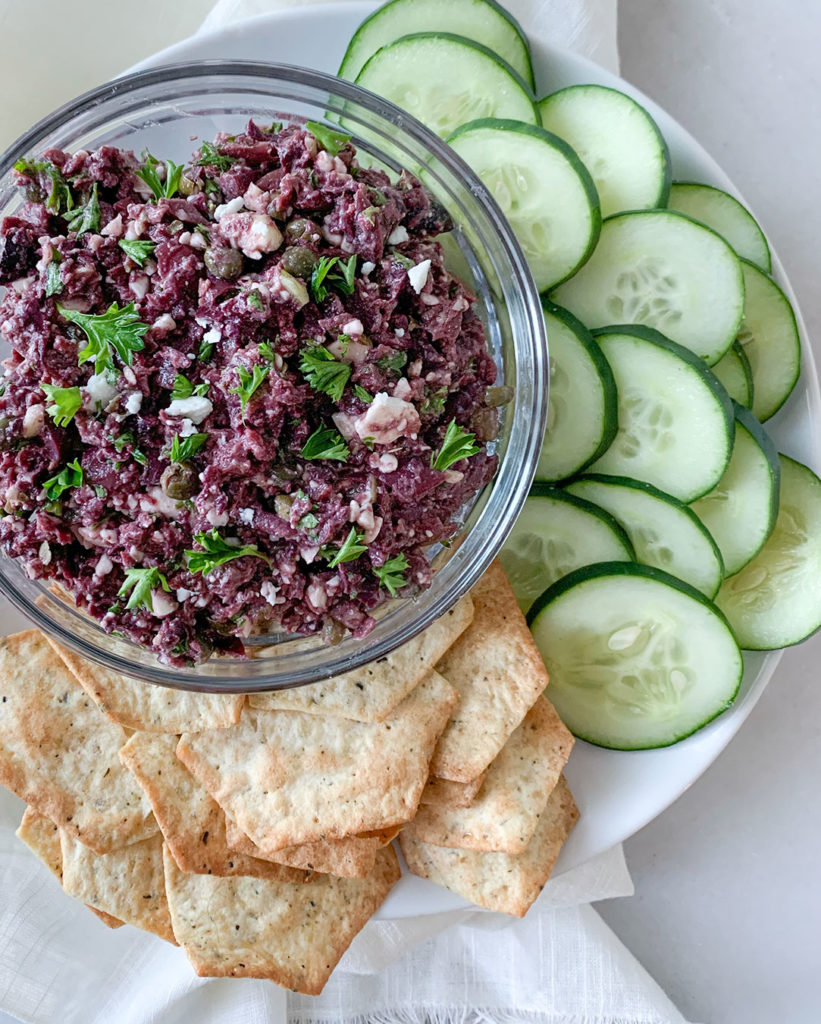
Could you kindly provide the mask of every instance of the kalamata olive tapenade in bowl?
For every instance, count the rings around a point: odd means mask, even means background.
[[[317,73],[263,64],[208,62],[135,74],[87,95],[36,126],[3,156],[0,166],[0,328],[4,357],[0,410],[0,590],[55,638],[116,671],[187,688],[258,690],[313,681],[383,656],[439,616],[473,584],[500,547],[524,500],[537,457],[546,402],[546,347],[538,297],[516,242],[488,193],[443,143],[407,115],[356,87]]]

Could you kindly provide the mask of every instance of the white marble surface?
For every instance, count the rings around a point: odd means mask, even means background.
[[[786,654],[772,683],[736,739],[718,761],[674,806],[626,844],[636,885],[636,897],[598,906],[603,916],[691,1020],[727,1024],[815,1024],[821,1017],[821,991],[818,982],[821,887],[817,882],[821,832],[818,762],[821,748],[821,638]],[[620,0],[620,33],[623,73],[676,116],[723,165],[756,210],[787,268],[821,359],[821,292],[816,285],[821,218],[816,191],[821,163],[821,79],[816,43],[821,36],[821,3],[792,0]],[[122,47],[95,56],[77,51],[81,65],[71,71],[80,88],[89,86],[196,26],[211,0],[140,0],[141,18],[119,1],[76,0],[69,11],[55,0],[0,0],[0,90],[15,101],[0,109],[0,146],[65,97],[57,37],[68,15],[76,25],[95,12],[112,25],[128,16]],[[35,33],[23,29],[23,9],[53,28],[55,42],[35,50]],[[42,84],[36,89],[25,86],[28,75]]]

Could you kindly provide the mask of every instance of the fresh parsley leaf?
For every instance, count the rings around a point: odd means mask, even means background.
[[[140,267],[144,266],[146,262],[152,255],[157,245],[151,241],[131,240],[120,240],[118,244],[128,257]]]
[[[98,197],[98,183],[94,182],[84,204],[65,216],[68,229],[75,232],[78,239],[85,233],[99,231],[101,220],[101,212]]]
[[[312,270],[310,287],[316,301],[321,303],[326,297],[330,287],[344,294],[349,295],[353,294],[356,268],[356,254],[343,263],[340,257],[321,257]]]
[[[381,585],[387,589],[391,596],[395,596],[399,589],[407,585],[406,571],[410,567],[406,555],[402,553],[385,562],[381,567],[374,567],[373,571],[379,580]]]
[[[335,429],[319,426],[306,441],[301,451],[302,457],[308,460],[334,460],[342,462],[346,462],[350,452],[348,447],[343,438]]]
[[[126,445],[135,445],[135,439],[132,433],[127,430],[115,438],[111,437],[108,439],[112,441],[114,447],[117,452],[122,452],[122,451]]]
[[[61,257],[58,251],[53,251],[52,259],[46,269],[45,297],[52,297],[53,295],[60,294],[63,290],[63,285],[60,272]]]
[[[391,255],[391,258],[393,262],[397,263],[405,269],[408,270],[416,265],[413,260],[394,250]]]
[[[54,214],[65,214],[73,208],[74,202],[69,185],[58,168],[50,161],[34,161],[23,158],[14,163],[14,169],[19,173],[35,181],[43,174],[49,179],[51,186],[46,202],[47,209]]]
[[[265,305],[263,300],[258,291],[252,289],[247,296],[247,302],[250,307],[258,311],[264,311]]]
[[[116,353],[124,364],[131,365],[134,352],[144,349],[143,335],[149,330],[149,325],[141,322],[132,302],[120,309],[115,301],[104,314],[97,315],[81,313],[58,305],[58,310],[63,317],[81,328],[88,339],[87,345],[78,353],[78,362],[94,361],[96,374],[114,367],[112,356]]]
[[[210,361],[215,349],[215,343],[203,340],[197,353],[197,360],[206,363]]]
[[[203,549],[202,551],[186,550],[185,554],[189,571],[193,573],[200,573],[207,575],[218,567],[239,557],[250,556],[261,558],[270,564],[269,559],[259,551],[256,545],[232,545],[220,536],[216,528],[208,532],[201,532],[195,535],[195,540]]]
[[[351,136],[332,129],[320,123],[312,121],[308,121],[305,126],[314,136],[320,144],[330,155],[335,156],[344,148],[347,143],[351,141]]]
[[[250,400],[268,376],[270,371],[270,366],[254,365],[251,371],[241,363],[237,369],[240,384],[236,387],[228,389],[230,393],[238,395],[240,399],[241,409],[243,416]]]
[[[356,396],[366,403],[372,403],[374,395],[372,395],[365,389],[358,384],[355,384],[353,389]]]
[[[264,341],[258,345],[258,350],[261,356],[273,364],[275,360],[275,353],[270,342]]]
[[[82,398],[79,386],[66,388],[47,384],[41,384],[41,388],[51,403],[46,408],[47,413],[51,416],[57,426],[66,427],[82,404]]]
[[[439,415],[443,411],[448,392],[447,387],[441,387],[429,393],[422,402],[419,410],[421,415]]]
[[[376,360],[376,365],[381,369],[385,371],[391,370],[399,374],[406,364],[408,357],[406,352],[400,351],[390,356],[385,356]]]
[[[57,501],[67,489],[79,487],[83,484],[83,469],[76,459],[69,463],[56,475],[43,483],[43,487],[47,497],[51,501]]]
[[[200,159],[196,161],[195,166],[211,166],[223,171],[229,169],[236,161],[236,159],[222,153],[211,143],[207,141],[202,144]]]
[[[443,471],[455,463],[478,453],[482,449],[474,444],[475,435],[458,426],[454,418],[449,424],[444,437],[441,448],[431,458],[431,467],[436,470]]]
[[[208,438],[208,434],[204,433],[195,433],[183,438],[179,434],[173,438],[170,450],[170,461],[173,463],[182,463],[188,461],[200,451],[206,445]]]
[[[328,394],[337,403],[341,400],[344,389],[352,373],[352,367],[336,359],[331,352],[321,346],[313,345],[303,349],[300,354],[300,369],[314,390]]]
[[[321,556],[328,560],[328,568],[334,568],[342,563],[353,561],[367,551],[367,545],[361,543],[364,535],[358,532],[353,526],[339,549],[329,546],[325,546],[320,549]]]
[[[185,399],[194,396],[201,397],[206,395],[209,389],[209,384],[204,382],[195,386],[183,373],[176,376],[171,395],[171,401]]]
[[[153,611],[152,596],[152,591],[160,587],[168,593],[170,588],[164,575],[157,566],[149,568],[133,568],[126,570],[125,579],[118,592],[118,597],[123,597],[130,593],[126,606],[126,610],[143,608],[149,611]]]
[[[106,496],[107,492],[105,487],[101,485],[94,485],[95,494],[100,500]]]
[[[314,513],[310,512],[303,515],[299,520],[297,525],[302,529],[306,531],[313,531],[319,524],[319,519]]]
[[[178,165],[169,160],[165,162],[166,172],[164,181],[160,179],[156,169],[160,162],[147,151],[143,155],[144,163],[136,173],[151,189],[156,199],[173,197],[179,189],[183,169],[183,165]]]
[[[147,458],[145,454],[138,448],[134,447],[132,451],[132,456],[135,462],[143,466],[147,465]]]

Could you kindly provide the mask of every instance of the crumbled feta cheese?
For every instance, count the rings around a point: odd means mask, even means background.
[[[107,554],[102,554],[99,559],[95,568],[94,573],[95,576],[100,577],[104,576],[111,572],[114,566],[113,563]]]
[[[361,266],[361,275],[366,276],[370,275],[375,268],[375,263],[371,261],[364,261]]]
[[[239,511],[239,520],[246,525],[252,525],[254,520],[255,510],[251,508],[241,508]]]
[[[372,438],[376,444],[391,444],[403,435],[415,435],[420,428],[421,422],[418,412],[411,403],[389,395],[385,392],[379,392],[363,414],[356,418],[354,422],[355,429],[360,438]]]
[[[48,565],[51,561],[51,551],[50,546],[47,541],[43,541],[38,550],[38,555],[43,565]]]
[[[173,613],[177,608],[177,603],[172,596],[160,590],[153,590],[151,594],[153,614],[158,617],[165,617]]]
[[[312,564],[316,557],[319,551],[319,545],[306,545],[299,548],[300,556],[306,564]]]
[[[310,604],[317,610],[324,610],[327,606],[327,596],[324,588],[319,582],[312,582],[306,589],[306,597]]]
[[[403,376],[399,380],[395,386],[393,392],[393,397],[407,401],[412,392],[410,385],[407,379]]]
[[[360,319],[352,319],[342,326],[342,332],[352,338],[358,338],[364,334],[364,328]]]
[[[101,233],[102,235],[115,238],[119,238],[123,233],[123,224],[122,215],[119,214],[107,223],[105,227],[102,228]]]
[[[185,417],[193,423],[198,425],[210,415],[213,410],[213,403],[206,396],[191,396],[187,398],[173,400],[166,410],[167,415],[174,417]]]
[[[377,462],[377,468],[384,473],[393,473],[398,467],[398,460],[395,455],[388,453],[379,456]]]
[[[402,243],[408,241],[409,237],[407,230],[403,225],[397,225],[387,238],[387,243],[394,246]]]
[[[197,433],[197,428],[191,420],[187,418],[183,418],[181,421],[180,429],[179,433],[181,437],[188,437],[196,433]]]
[[[177,588],[176,591],[176,597],[178,602],[182,603],[189,599],[194,592],[186,588]]]
[[[221,527],[227,525],[229,520],[227,513],[220,513],[213,509],[209,509],[206,514],[206,518],[211,525],[215,527]]]
[[[206,344],[216,344],[222,339],[222,333],[216,326],[212,326],[202,335],[202,342]],[[201,326],[208,326],[204,324]]]
[[[469,307],[469,303],[465,296],[459,296],[454,302],[452,307],[453,311],[460,312],[467,310]]]
[[[396,328],[394,331],[395,336],[399,338],[400,338],[404,337],[405,331],[404,329],[400,328]]]
[[[335,425],[344,439],[348,441],[352,439],[356,433],[356,429],[353,418],[347,414],[339,412],[332,414],[332,419]]]
[[[333,169],[333,159],[329,153],[325,150],[321,150],[317,155],[315,162],[316,169],[321,172],[327,172]]]
[[[143,398],[142,392],[133,392],[128,395],[124,405],[127,415],[134,415],[140,411]]]
[[[420,294],[428,278],[431,262],[429,258],[412,267],[407,272],[408,280],[416,294]]]
[[[129,286],[132,292],[138,300],[142,300],[147,293],[150,281],[148,276],[144,273],[136,274],[131,275]]]
[[[152,330],[155,332],[159,332],[166,333],[175,329],[177,325],[174,319],[168,314],[163,314],[154,321],[152,325]]]
[[[35,404],[27,407],[23,420],[23,437],[30,438],[36,436],[42,431],[44,424],[45,407],[41,404]]]
[[[97,409],[105,408],[108,404],[118,393],[116,387],[110,382],[106,373],[102,372],[91,376],[85,386],[85,391],[92,405]]]
[[[438,297],[434,295],[428,293],[420,294],[420,299],[423,304],[430,306],[438,305],[440,301]]]
[[[181,510],[176,500],[169,497],[159,486],[149,487],[145,495],[139,502],[139,506],[142,511],[162,515],[168,518],[175,519],[179,517]]]
[[[249,259],[261,259],[263,254],[275,251],[282,243],[284,237],[272,219],[265,214],[253,213],[232,213],[224,216],[220,224],[221,232],[232,247],[240,249]]]
[[[228,215],[235,214],[242,210],[244,206],[244,202],[242,197],[236,197],[228,202],[217,206],[214,211],[214,219],[219,222],[224,216]]]
[[[277,601],[278,589],[271,581],[264,581],[260,587],[260,594],[269,605],[274,606],[278,603]]]
[[[372,526],[364,531],[364,540],[366,544],[372,543],[376,538],[381,530],[383,522],[383,517],[378,516],[374,516],[374,522]]]

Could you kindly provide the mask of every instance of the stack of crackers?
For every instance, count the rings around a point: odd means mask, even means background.
[[[111,673],[31,631],[0,639],[0,781],[28,803],[17,833],[61,881],[64,891],[86,903],[110,928],[130,923],[183,947],[199,976],[257,976],[309,995],[319,993],[345,950],[401,876],[393,841],[396,836],[410,870],[488,909],[523,916],[542,888],[578,815],[562,774],[573,740],[544,696],[547,674],[501,567],[495,563],[471,593],[421,635],[382,660],[327,681],[291,690],[252,695],[202,694],[165,689]]]

